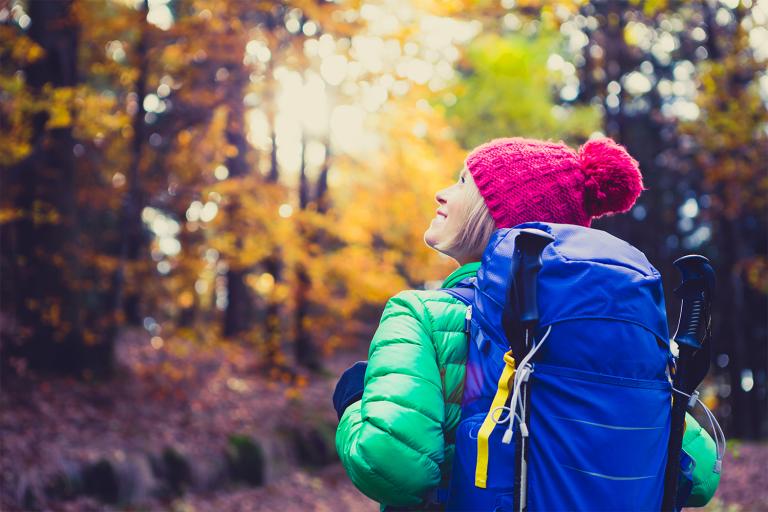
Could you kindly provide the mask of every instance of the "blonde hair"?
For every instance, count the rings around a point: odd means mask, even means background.
[[[467,190],[467,207],[465,211],[464,221],[454,236],[445,243],[445,253],[462,254],[470,257],[479,260],[492,234],[496,228],[495,222],[491,216],[484,199],[474,183]]]

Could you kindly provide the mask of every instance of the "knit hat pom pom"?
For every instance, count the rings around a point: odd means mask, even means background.
[[[585,194],[584,199],[586,212],[592,217],[599,217],[603,215],[625,212],[632,207],[643,189],[642,178],[637,161],[630,156],[626,149],[609,138],[600,138],[586,142],[579,150],[578,155],[582,171],[585,176]]]

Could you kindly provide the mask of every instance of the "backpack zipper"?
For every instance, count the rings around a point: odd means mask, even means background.
[[[470,328],[472,315],[472,307],[473,306],[469,305],[466,310],[465,316],[464,329],[465,333],[469,336],[470,332]]]

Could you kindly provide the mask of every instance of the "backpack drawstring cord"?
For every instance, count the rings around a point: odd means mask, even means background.
[[[510,444],[512,437],[515,418],[519,423],[520,432],[523,437],[528,437],[528,430],[527,425],[524,420],[525,416],[525,405],[520,392],[523,384],[528,381],[533,369],[529,362],[532,358],[545,342],[551,332],[552,326],[549,326],[546,332],[542,338],[526,356],[522,360],[515,374],[513,381],[513,393],[509,406],[502,406],[495,408],[492,412],[492,419],[498,410],[506,411],[508,415],[493,420],[497,424],[503,424],[508,421],[509,425],[503,436],[502,441],[505,444]],[[528,331],[526,331],[526,346],[528,343]],[[522,414],[517,414],[518,408]]]
[[[699,398],[699,394],[698,389],[690,395],[673,387],[673,391],[683,396],[689,398],[688,409],[692,410],[697,403],[701,405],[709,421],[713,433],[716,446],[716,461],[713,472],[720,474],[726,446],[726,439],[719,423],[714,415],[710,410]]]

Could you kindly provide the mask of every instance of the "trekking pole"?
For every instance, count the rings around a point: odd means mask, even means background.
[[[535,332],[539,319],[537,292],[537,283],[538,273],[542,266],[541,254],[546,246],[554,240],[553,236],[543,231],[535,229],[523,229],[516,240],[517,251],[519,251],[519,265],[516,270],[515,281],[516,300],[519,310],[519,322],[524,332],[524,347],[521,353],[512,352],[517,361],[522,361],[523,357],[529,352],[533,345]],[[519,426],[515,450],[516,466],[515,486],[513,497],[517,511],[522,512],[527,509],[527,461],[526,440],[528,436],[527,427],[530,418],[529,395],[524,381],[521,386],[523,409],[523,416]],[[521,367],[518,371],[526,372],[526,369]],[[514,411],[515,404],[510,404]]]
[[[551,235],[538,229],[526,228],[519,233],[516,239],[515,254],[512,260],[509,272],[509,286],[507,292],[507,302],[502,314],[502,326],[515,359],[519,363],[527,353],[530,347],[526,343],[525,333],[538,325],[538,305],[536,284],[538,272],[542,265],[541,254],[544,248],[555,239]]]
[[[681,273],[682,283],[674,292],[682,301],[678,326],[673,338],[677,345],[679,353],[677,357],[673,379],[673,400],[662,504],[661,511],[672,512],[676,510],[676,499],[680,469],[680,455],[684,429],[685,414],[689,401],[680,394],[674,395],[676,391],[692,395],[709,370],[711,355],[710,330],[710,307],[715,284],[714,271],[707,258],[699,255],[689,255],[675,260],[674,265]]]

